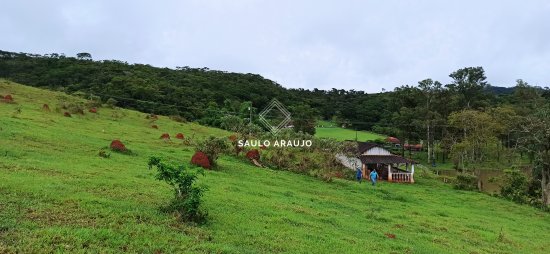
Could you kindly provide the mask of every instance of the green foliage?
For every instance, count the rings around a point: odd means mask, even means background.
[[[459,174],[456,176],[455,189],[464,190],[476,190],[477,188],[477,178],[475,175],[464,173],[466,174]]]
[[[59,97],[58,98],[58,102],[56,106],[55,111],[59,113],[68,112],[72,114],[79,114],[83,115],[86,110],[86,107],[84,102],[70,97],[65,96],[61,96]]]
[[[109,108],[114,109],[116,106],[118,102],[117,100],[113,98],[109,98],[106,102],[106,106]]]
[[[111,154],[106,152],[105,150],[100,150],[98,154],[100,157],[105,158],[110,158]]]
[[[218,137],[210,136],[202,141],[198,141],[195,145],[195,150],[200,151],[206,154],[212,166],[216,166],[218,157],[223,153],[228,152],[229,146],[227,139],[227,137]]]
[[[306,104],[300,104],[291,108],[292,116],[292,122],[294,126],[294,130],[297,132],[301,132],[306,133],[313,135],[315,134],[315,129],[317,116],[318,112]]]
[[[529,182],[527,176],[522,172],[518,170],[506,170],[503,178],[503,184],[501,188],[500,195],[506,199],[516,202],[521,204],[530,203],[530,197],[528,196],[528,192]]]
[[[150,170],[155,166],[157,170],[156,179],[159,180],[164,181],[173,187],[175,196],[171,203],[166,210],[178,212],[181,219],[187,222],[204,223],[206,219],[207,213],[200,208],[201,203],[201,199],[206,189],[204,186],[197,186],[196,183],[199,175],[204,175],[204,172],[202,168],[187,168],[184,166],[175,166],[164,163],[157,157],[150,157],[148,164]]]

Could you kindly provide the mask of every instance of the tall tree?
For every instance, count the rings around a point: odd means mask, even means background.
[[[487,89],[489,85],[486,79],[485,73],[483,67],[467,67],[457,70],[449,75],[453,80],[452,84],[447,85],[449,89],[455,93],[455,102],[458,109],[477,109],[486,106],[488,97]]]
[[[301,104],[291,108],[292,118],[295,132],[300,132],[307,133],[312,135],[315,134],[315,129],[317,116],[317,112],[307,104]]]
[[[549,206],[550,204],[550,106],[545,106],[547,107],[540,108],[532,115],[527,117],[524,124],[521,125],[523,136],[521,139],[522,148],[527,150],[535,155],[535,165],[534,170],[539,172],[534,172],[533,176],[540,176],[542,191],[542,200],[544,205]]]
[[[437,81],[434,82],[432,79],[426,79],[421,81],[420,81],[418,86],[421,91],[424,98],[425,104],[419,111],[423,112],[426,129],[426,142],[427,146],[428,162],[435,163],[434,158],[434,149],[433,144],[434,139],[435,127],[436,119],[438,118],[437,113],[433,108],[434,100],[440,96],[443,87],[441,83]]]

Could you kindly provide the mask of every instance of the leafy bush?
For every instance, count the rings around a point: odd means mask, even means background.
[[[98,96],[91,95],[93,96],[89,96],[89,100],[86,103],[86,107],[91,108],[98,108],[102,106],[101,100],[102,99]]]
[[[216,137],[210,136],[210,137],[204,140],[197,143],[196,146],[196,151],[200,151],[204,153],[208,158],[212,166],[216,166],[216,162],[220,154],[221,154],[227,151],[229,147],[228,143],[226,142],[226,138],[222,137]]]
[[[184,123],[188,121],[183,117],[179,115],[171,115],[169,118],[174,121],[182,123]]]
[[[504,170],[503,183],[501,187],[500,194],[503,198],[513,201],[520,204],[526,204],[531,203],[531,198],[528,194],[529,190],[529,180],[525,174],[518,170]]]
[[[125,110],[117,109],[116,109],[111,111],[111,119],[115,121],[119,121],[118,120],[123,118],[127,116],[128,115],[126,111]]]
[[[110,153],[105,152],[107,151],[101,150],[100,150],[98,155],[103,158],[110,158]]]
[[[477,188],[477,178],[475,175],[469,174],[459,174],[456,176],[455,189],[464,190],[476,190]]]
[[[116,106],[118,102],[118,101],[112,98],[109,98],[106,102],[106,106],[112,109],[114,109]]]
[[[195,182],[200,174],[204,175],[204,171],[200,168],[187,168],[183,166],[175,166],[162,163],[160,158],[154,157],[150,157],[148,164],[149,168],[156,167],[157,173],[155,177],[158,180],[164,181],[173,187],[174,191],[174,198],[170,204],[166,207],[166,211],[172,211],[177,212],[179,216],[183,221],[199,223],[203,223],[206,221],[207,213],[200,209],[201,199],[207,187],[202,186],[197,186]]]
[[[56,112],[59,112],[63,111],[67,112],[71,114],[79,114],[83,115],[86,108],[83,102],[72,100],[65,97],[61,97],[63,98],[60,98],[56,107]]]

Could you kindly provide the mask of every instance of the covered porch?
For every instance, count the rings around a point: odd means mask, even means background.
[[[374,170],[376,170],[379,176],[380,180],[385,180],[391,182],[414,183],[414,162],[400,156],[394,155],[362,155],[358,157],[362,163],[362,173],[364,179],[370,179],[370,173]]]

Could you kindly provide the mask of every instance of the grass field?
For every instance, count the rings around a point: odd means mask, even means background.
[[[194,150],[175,141],[167,142],[158,139],[164,131],[174,136],[178,131],[197,139],[208,135],[225,136],[227,132],[191,124],[181,124],[162,117],[157,121],[158,130],[152,128],[141,112],[100,108],[98,115],[89,114],[67,118],[53,110],[58,93],[18,85],[0,80],[0,94],[12,94],[18,104],[0,104],[0,253],[33,253],[66,252],[118,253],[122,252],[155,253],[473,253],[548,253],[550,234],[550,215],[527,206],[522,206],[477,192],[456,191],[449,186],[418,174],[414,185],[381,183],[376,187],[344,180],[327,183],[314,178],[288,172],[257,168],[242,159],[226,156],[220,159],[220,171],[208,171],[199,181],[208,186],[204,206],[209,213],[209,223],[196,227],[179,223],[173,215],[160,212],[158,208],[168,203],[173,191],[164,183],[154,179],[154,172],[147,169],[146,162],[150,155],[157,155],[174,163],[187,164]],[[109,159],[99,157],[98,152],[116,138],[120,138],[135,155],[112,153]],[[49,103],[53,112],[42,112],[42,103]]]
[[[355,140],[356,136],[358,141],[372,141],[378,139],[385,139],[385,136],[370,132],[366,131],[357,131],[349,129],[342,128],[337,126],[333,123],[325,121],[319,121],[317,125],[316,130],[315,136],[325,138],[333,138],[340,141],[349,140]]]

